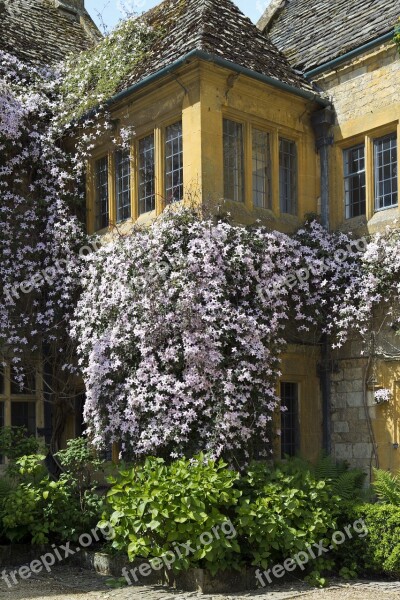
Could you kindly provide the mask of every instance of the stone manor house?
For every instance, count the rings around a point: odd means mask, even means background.
[[[360,237],[380,230],[398,220],[398,139],[400,135],[400,58],[392,38],[400,10],[397,0],[272,0],[256,26],[229,0],[166,0],[146,14],[149,24],[162,24],[169,33],[156,43],[110,102],[113,120],[121,127],[133,126],[135,132],[129,151],[115,152],[110,139],[101,138],[88,164],[87,207],[88,232],[107,232],[116,224],[125,229],[133,222],[148,223],[164,209],[164,199],[180,202],[194,194],[207,205],[230,213],[237,224],[253,224],[257,219],[270,228],[293,233],[302,223],[306,214],[319,213],[325,227],[351,232]],[[370,473],[373,466],[393,470],[400,469],[400,345],[389,322],[383,324],[370,357],[362,357],[360,340],[355,339],[326,359],[320,343],[295,338],[284,356],[279,392],[288,410],[282,417],[282,437],[276,451],[315,459],[323,449]],[[72,50],[80,51],[96,43],[101,36],[80,0],[0,0],[0,47],[30,62],[44,64],[61,59]],[[51,412],[45,410],[38,376],[34,393],[21,396],[6,369],[0,380],[0,425],[25,425],[33,432],[51,429]],[[81,434],[80,399],[66,423],[65,438]],[[375,401],[374,391],[384,388],[392,390],[392,401],[378,406]]]

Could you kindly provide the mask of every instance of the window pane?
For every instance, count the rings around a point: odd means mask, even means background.
[[[282,458],[286,455],[294,457],[299,449],[299,428],[298,405],[298,385],[295,383],[285,383],[281,382],[281,403],[287,410],[282,412],[281,421],[281,448]]]
[[[109,202],[108,179],[108,157],[104,157],[96,161],[95,166],[95,226],[97,230],[107,227],[109,224]]]
[[[264,208],[271,208],[271,170],[270,147],[270,137],[268,133],[253,128],[252,150],[253,172],[253,202],[254,206]]]
[[[279,157],[280,179],[280,208],[281,212],[295,215],[297,212],[297,152],[296,143],[292,141],[284,139],[279,139]]]
[[[174,202],[183,200],[183,151],[182,128],[182,121],[166,128],[165,168],[166,190],[166,202]]]
[[[36,407],[35,402],[11,402],[11,425],[14,427],[25,427],[30,435],[36,435]]]
[[[397,154],[397,139],[396,134],[392,134],[374,141],[375,175],[375,209],[380,210],[392,207],[397,206],[398,202]]]
[[[155,147],[154,134],[140,140],[139,145],[139,214],[146,213],[155,210]]]
[[[344,151],[343,158],[344,156],[345,195],[345,210],[347,219],[361,216],[366,214],[366,185],[365,162],[365,145],[360,145]]]
[[[130,218],[131,216],[131,197],[130,174],[130,151],[119,151],[115,153],[116,167],[116,190],[117,212],[117,222],[119,223]]]
[[[239,123],[224,119],[223,124],[224,171],[224,194],[225,198],[239,202],[243,202],[244,198],[244,157],[243,134],[243,126]]]

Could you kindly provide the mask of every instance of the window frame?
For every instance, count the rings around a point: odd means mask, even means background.
[[[223,162],[223,193],[226,200],[241,204],[245,204],[246,200],[246,170],[247,166],[246,155],[246,124],[239,119],[232,118],[228,116],[223,115],[222,132]],[[241,135],[241,147],[239,148],[240,156],[236,154],[233,162],[240,166],[234,169],[234,173],[241,173],[241,181],[239,181],[239,177],[234,175],[228,179],[233,179],[233,197],[230,197],[230,190],[227,189],[231,182],[226,180],[229,169],[227,167],[226,138],[225,125],[229,123],[235,125],[236,127],[240,127]],[[239,146],[239,145],[236,141],[236,145]]]
[[[109,153],[105,152],[94,159],[93,164],[93,219],[94,231],[101,231],[108,228],[111,222],[111,193],[112,187],[110,187],[110,160]],[[99,217],[101,217],[98,212],[98,206],[101,202],[101,200],[98,196],[98,175],[97,166],[101,161],[105,161],[106,167],[107,203],[108,208],[107,213],[107,224],[103,226],[103,222],[99,223]]]
[[[398,204],[381,208],[376,208],[375,152],[374,145],[375,141],[391,136],[396,136],[397,142],[397,187],[398,189],[399,178],[398,174],[399,156],[398,149],[400,137],[400,125],[396,122],[392,122],[382,126],[338,141],[336,145],[335,156],[338,168],[337,182],[339,186],[339,176],[340,178],[340,187],[337,192],[343,195],[341,206],[339,206],[336,215],[338,220],[338,224],[343,223],[351,224],[354,220],[357,224],[357,219],[367,223],[373,219],[377,214],[382,215],[377,219],[382,219],[383,213],[389,210],[388,219],[392,219],[393,215],[390,211],[397,211],[399,207],[399,202]],[[365,214],[347,218],[346,213],[345,170],[345,151],[364,144],[365,148],[366,197],[366,205]]]
[[[113,154],[113,176],[114,182],[115,220],[117,224],[120,224],[131,219],[132,217],[132,149],[130,145],[128,148],[117,148]],[[119,170],[121,164],[123,168],[123,162],[119,160],[119,157],[124,156],[126,161],[129,166],[127,174],[123,174],[121,178],[119,176]],[[122,208],[119,204],[120,197],[125,194],[128,194],[129,202],[122,205]],[[128,183],[128,187],[124,189],[119,188],[121,180],[125,179]],[[121,207],[123,212],[123,210],[128,208],[128,215],[123,214],[121,219],[119,214]],[[110,201],[110,195],[109,197],[109,203]]]
[[[35,425],[35,436],[39,438],[38,429],[44,428],[44,402],[42,394],[42,378],[39,368],[34,368],[35,387],[35,391],[31,393],[12,393],[11,384],[11,369],[9,363],[2,368],[4,375],[4,382],[3,393],[0,394],[0,403],[1,407],[0,411],[3,415],[4,425],[6,427],[12,426],[12,408],[17,404],[26,404],[34,405]],[[0,456],[0,466],[6,463],[5,458]]]
[[[373,166],[374,188],[374,211],[375,213],[399,207],[398,196],[398,191],[399,193],[398,184],[399,180],[398,173],[398,163],[399,159],[398,150],[398,138],[397,131],[378,137],[374,137],[372,140],[373,148]],[[396,140],[396,162],[377,166],[377,143],[391,138]],[[396,180],[396,203],[381,207],[377,207],[379,193],[378,190],[379,183],[384,183],[388,181],[391,181]],[[396,173],[394,177],[387,178],[380,181],[378,178],[378,170],[395,163],[395,165]],[[391,147],[388,151],[392,151]],[[381,198],[385,198],[384,194]]]
[[[364,142],[361,142],[343,150],[342,154],[343,166],[344,197],[345,203],[345,220],[362,217],[366,215],[367,211],[367,163],[366,165],[367,157],[367,150]],[[353,179],[362,177],[364,174],[364,186],[360,186],[358,190],[364,189],[364,213],[361,212],[357,215],[349,215],[350,209],[356,204],[362,205],[362,201],[354,202],[348,202],[347,199],[350,194],[352,190],[347,190],[347,183]],[[351,152],[362,148],[364,150],[364,154],[363,158],[364,162],[364,169],[349,173],[346,172],[346,166],[349,162],[345,157]]]
[[[154,129],[138,137],[135,144],[136,166],[135,170],[136,188],[135,200],[137,217],[139,218],[147,214],[157,211],[157,165],[159,158],[157,152],[157,131]],[[154,173],[153,183],[154,191],[154,208],[149,211],[141,211],[141,207],[140,186],[141,186],[140,179],[140,143],[153,136]]]
[[[283,386],[295,386],[296,389],[294,403],[295,401],[295,410],[291,412],[281,412],[280,415],[281,427],[280,450],[281,459],[283,459],[287,456],[291,457],[297,455],[301,449],[301,423],[300,412],[301,384],[297,381],[290,379],[280,380],[279,389],[279,395],[281,402],[281,406],[284,405],[285,400],[283,396]],[[284,437],[285,433],[284,424],[285,414],[294,414],[293,421],[294,423],[292,441],[285,444],[293,447],[293,452],[284,452],[285,441]]]
[[[251,178],[252,188],[252,204],[253,208],[258,209],[272,210],[273,204],[273,135],[268,129],[262,128],[254,124],[251,124],[251,140],[252,152],[251,156],[252,164]],[[263,200],[262,205],[257,205],[255,202],[255,195],[261,191],[255,188],[254,181],[255,174],[254,165],[254,152],[255,132],[262,134],[267,136],[267,154],[268,154],[266,163],[266,175],[264,178],[264,183],[266,180],[266,186],[263,191]],[[258,174],[255,178],[259,179]]]
[[[163,124],[160,128],[162,131],[162,136],[158,136],[162,139],[163,188],[163,197],[166,205],[184,201],[184,159],[185,155],[184,146],[184,138],[183,121],[182,114],[178,120],[169,120]],[[173,159],[176,156],[180,156],[180,163],[179,171],[181,175],[179,186],[182,195],[178,198],[173,197],[175,196],[168,197],[167,189],[167,181],[168,177],[167,166],[167,160],[171,158]],[[180,152],[167,157],[167,130],[180,124],[181,128],[180,137]],[[161,147],[158,151],[158,153],[156,148],[156,156],[161,153]],[[173,170],[169,172],[172,174],[178,172]],[[175,189],[174,187],[170,187],[171,191]]]
[[[299,145],[297,140],[285,135],[283,132],[280,132],[278,140],[279,172],[279,208],[280,214],[289,215],[296,217],[298,216],[299,194]],[[282,182],[282,169],[284,168],[281,162],[281,143],[283,142],[294,145],[295,153],[294,158],[295,162],[294,171],[294,183],[291,197],[290,199],[292,206],[292,210],[284,210],[282,199],[282,193],[283,189]]]

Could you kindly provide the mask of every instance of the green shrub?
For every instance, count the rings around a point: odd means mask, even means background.
[[[44,456],[39,455],[23,456],[15,461],[12,470],[15,481],[14,486],[0,500],[0,534],[11,542],[31,542],[35,544],[43,544],[49,542],[76,541],[82,533],[88,533],[95,527],[103,509],[103,500],[97,492],[93,481],[90,488],[90,465],[97,468],[97,462],[87,447],[87,441],[70,442],[67,450],[60,452],[60,459],[66,470],[57,482],[52,480],[43,464]]]
[[[337,555],[337,562],[345,568],[351,568],[355,565],[358,573],[368,576],[384,575],[398,578],[400,574],[400,507],[386,504],[364,504],[357,506],[348,506],[341,518],[343,522],[350,523],[363,518],[369,534],[361,538],[356,537],[338,550]]]
[[[234,510],[240,497],[240,491],[234,487],[239,475],[221,461],[217,462],[200,455],[191,460],[180,459],[168,465],[160,458],[148,458],[143,465],[121,472],[116,480],[112,480],[113,486],[107,495],[108,509],[103,516],[104,520],[110,522],[115,531],[114,548],[128,553],[131,560],[138,557],[159,558],[171,552],[175,553],[174,570],[186,569],[194,565],[205,566],[212,572],[229,567],[239,566],[240,560],[240,549],[232,526],[225,527],[229,534],[221,534],[221,527],[234,516]],[[204,532],[210,534],[209,543],[201,543]],[[180,545],[188,543],[192,546],[189,552]]]
[[[23,427],[0,427],[0,454],[13,461],[25,455],[32,455],[38,452],[39,448],[39,442],[34,436],[28,435],[27,430]]]
[[[128,553],[130,560],[140,557],[157,559],[174,550],[174,545],[189,543],[197,549],[189,555],[175,560],[174,569],[185,569],[191,566],[205,567],[213,572],[229,568],[237,568],[245,564],[267,567],[291,557],[311,545],[331,536],[336,529],[343,500],[334,492],[341,487],[346,496],[357,497],[364,474],[349,471],[344,465],[336,466],[325,458],[319,467],[320,472],[317,478],[315,467],[297,459],[287,461],[275,467],[259,462],[251,465],[247,472],[241,475],[227,468],[226,464],[207,459],[202,454],[192,461],[181,459],[168,466],[162,459],[148,458],[143,465],[121,471],[108,494],[108,507],[103,516],[104,521],[109,521],[115,530],[114,549]],[[206,548],[196,543],[204,532],[209,532],[228,519],[232,521],[235,534],[234,539],[214,539]],[[322,562],[314,565],[313,580],[324,581],[315,570]]]
[[[265,568],[282,560],[291,557],[334,532],[336,528],[336,518],[340,511],[340,498],[332,493],[330,482],[316,479],[311,470],[296,468],[297,461],[290,461],[270,470],[266,465],[259,464],[253,465],[241,483],[243,496],[237,510],[235,525],[244,557],[253,565]]]

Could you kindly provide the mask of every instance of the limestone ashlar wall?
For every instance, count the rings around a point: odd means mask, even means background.
[[[348,135],[363,131],[372,124],[378,126],[382,125],[382,117],[387,122],[399,117],[400,95],[400,61],[396,46],[392,43],[386,43],[334,69],[316,77],[315,82],[332,98],[337,116],[338,127],[346,126],[342,133]],[[387,120],[384,113],[389,109],[392,115]],[[362,119],[357,123],[350,123],[357,119]],[[366,118],[373,121],[365,123]],[[349,127],[353,127],[353,132],[350,131]]]
[[[361,356],[361,344],[357,341],[351,341],[347,346],[334,356],[334,372],[331,377],[331,426],[332,434],[331,438],[333,455],[338,460],[346,460],[351,466],[364,469],[369,476],[374,465],[374,447],[368,420],[372,416],[369,412],[368,400],[365,396],[365,383],[368,360]]]
[[[335,457],[339,460],[347,460],[352,466],[364,469],[372,477],[372,466],[395,472],[400,469],[400,450],[397,446],[400,442],[400,364],[396,349],[400,347],[400,338],[385,322],[368,354],[362,353],[366,346],[356,337],[333,355],[334,372],[331,379],[331,404],[332,450]],[[377,404],[375,400],[375,392],[380,389],[389,390],[391,397],[389,402]]]

